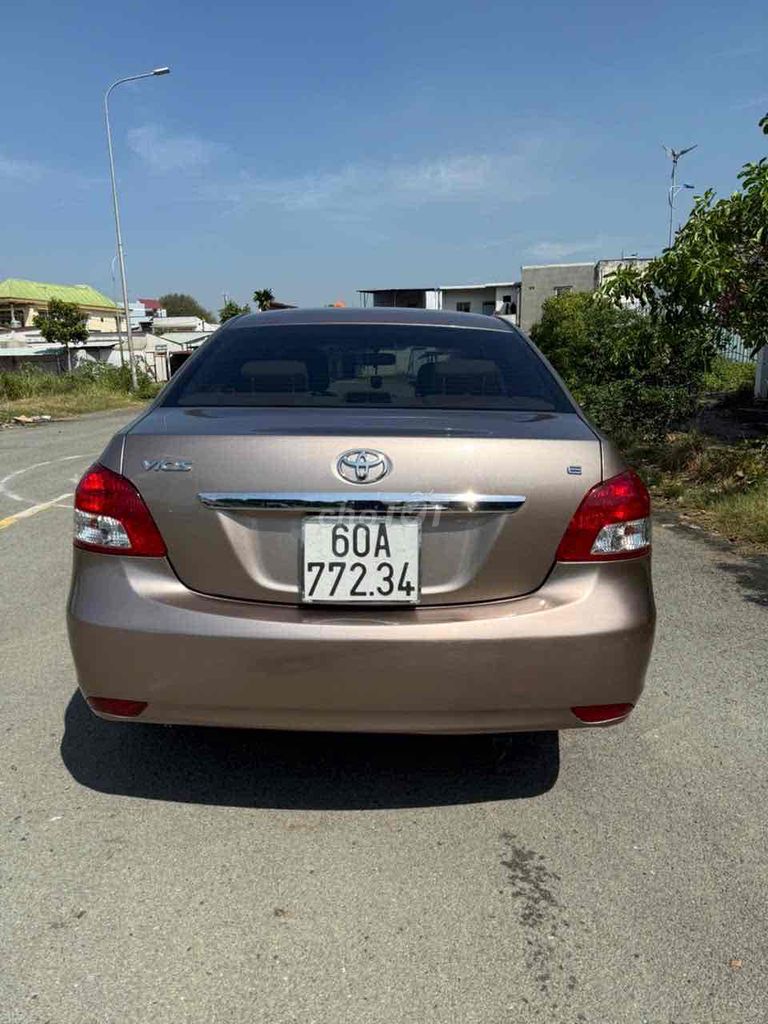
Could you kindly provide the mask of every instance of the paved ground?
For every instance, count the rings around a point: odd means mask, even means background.
[[[0,674],[2,678],[2,793],[0,1019],[4,1024],[183,1024],[189,1022],[284,1024],[525,1024],[536,1021],[599,1024],[763,1024],[768,1016],[767,943],[768,570],[765,559],[741,559],[678,527],[661,525],[657,530],[656,571],[661,628],[646,698],[629,725],[607,731],[510,740],[312,737],[106,725],[90,716],[77,695],[62,622],[70,559],[68,498],[74,480],[122,418],[104,414],[69,424],[0,432]],[[54,504],[18,520],[10,516],[53,500]]]

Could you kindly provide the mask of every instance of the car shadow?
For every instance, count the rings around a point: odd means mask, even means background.
[[[212,805],[282,809],[333,810],[418,807],[528,798],[543,794],[553,786],[559,774],[559,741],[557,732],[524,733],[501,736],[415,736],[277,732],[108,722],[93,716],[78,691],[67,705],[60,756],[75,781],[96,791],[115,795]]]
[[[739,561],[721,562],[718,567],[736,581],[742,589],[746,602],[760,605],[764,607],[768,606],[768,558],[764,555],[743,555]]]

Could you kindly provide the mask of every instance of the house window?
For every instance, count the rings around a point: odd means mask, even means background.
[[[488,315],[493,315],[495,312],[495,301],[484,301],[482,306],[483,314]]]
[[[561,286],[556,286],[554,289],[554,294],[558,297],[572,292],[573,288],[571,285],[565,285]]]
[[[468,301],[460,301],[456,303],[456,311],[461,312],[469,313],[471,309],[471,303]]]

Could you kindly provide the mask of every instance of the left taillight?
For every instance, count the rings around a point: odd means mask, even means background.
[[[135,556],[161,557],[166,555],[166,546],[146,504],[135,486],[124,477],[97,463],[88,469],[77,486],[74,504],[74,545],[83,549],[109,554],[121,554]]]

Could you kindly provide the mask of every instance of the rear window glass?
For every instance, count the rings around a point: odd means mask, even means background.
[[[548,411],[573,411],[563,391],[546,367],[514,331],[383,324],[336,324],[231,327],[211,340],[197,358],[181,371],[166,395],[164,405],[189,406],[455,408]]]

